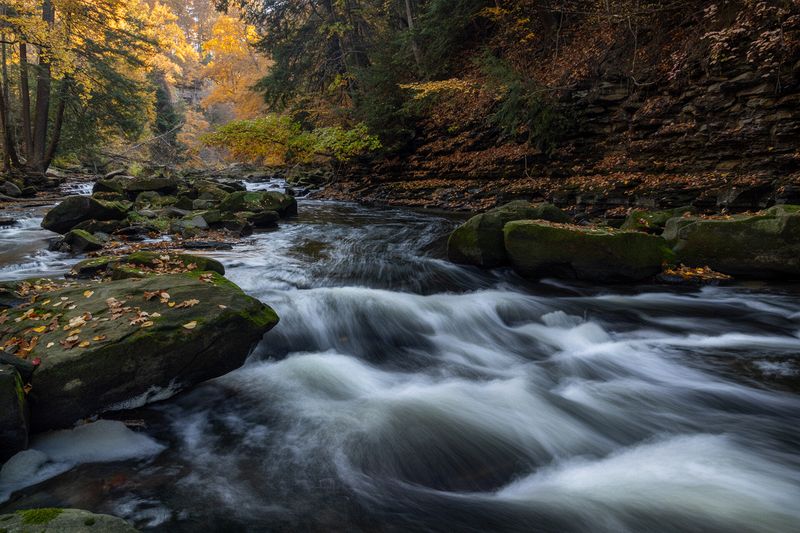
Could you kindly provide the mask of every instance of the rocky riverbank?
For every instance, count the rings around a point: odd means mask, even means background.
[[[183,254],[141,252],[127,256],[97,257],[78,264],[66,279],[36,279],[0,284],[0,341],[3,351],[0,363],[0,400],[4,408],[0,414],[0,459],[6,459],[26,446],[28,433],[70,426],[75,422],[108,410],[135,406],[162,399],[186,387],[226,373],[240,366],[265,332],[277,324],[278,316],[267,306],[243,293],[238,287],[223,277],[224,266],[211,259]]]
[[[524,201],[516,201],[475,216],[454,231],[448,240],[448,255],[452,261],[486,268],[509,266],[525,277],[536,278],[547,276],[602,282],[634,282],[659,278],[663,281],[718,282],[733,276],[751,279],[800,279],[800,206],[780,205],[759,212],[734,215],[703,216],[694,214],[692,207],[663,211],[632,211],[620,227],[574,220],[551,204],[534,205]]]

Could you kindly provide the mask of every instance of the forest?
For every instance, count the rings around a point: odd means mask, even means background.
[[[800,9],[799,0],[0,0],[0,533],[351,531],[355,532],[795,532],[800,521]]]

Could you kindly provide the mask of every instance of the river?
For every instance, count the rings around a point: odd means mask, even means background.
[[[281,318],[241,369],[158,404],[105,416],[111,420],[35,438],[31,451],[5,468],[0,480],[0,511],[39,506],[77,507],[124,517],[145,531],[674,531],[795,531],[800,520],[800,293],[798,287],[754,284],[690,289],[655,286],[600,287],[550,281],[527,283],[508,271],[484,272],[444,261],[444,239],[459,221],[447,215],[301,199],[299,217],[215,256],[225,263],[230,278],[250,294],[273,306]],[[47,233],[36,228],[41,213],[34,212],[17,227],[0,230],[0,279],[63,273],[74,259],[42,250]]]

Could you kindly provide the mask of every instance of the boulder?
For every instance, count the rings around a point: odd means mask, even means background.
[[[672,260],[672,254],[664,238],[639,232],[622,231],[609,228],[584,227],[529,220],[509,222],[504,228],[505,246],[512,266],[521,275],[534,278],[549,276],[604,282],[640,281],[658,274],[662,269],[664,263]]]
[[[7,364],[0,364],[0,463],[4,462],[13,455],[27,448],[28,442],[28,407],[21,377],[15,367]]]
[[[125,221],[121,220],[100,221],[96,220],[87,220],[75,225],[72,229],[72,231],[79,230],[83,230],[90,233],[96,233],[100,232],[108,234],[111,234],[125,227],[126,225]]]
[[[769,278],[800,279],[800,214],[798,206],[777,206],[756,215],[743,215],[717,219],[701,218],[673,218],[667,224],[663,235],[672,246],[679,262],[691,267],[702,267],[707,266],[716,271],[739,277],[764,279]]]
[[[263,228],[276,227],[281,216],[276,211],[266,210],[257,213],[253,213],[247,216],[247,220],[252,223],[254,227]]]
[[[70,248],[73,253],[80,253],[99,250],[103,248],[103,243],[101,239],[85,230],[79,229],[73,229],[64,235],[63,240]]]
[[[187,270],[199,272],[215,272],[221,275],[225,275],[225,267],[218,261],[208,257],[196,255],[164,252],[141,251],[125,256],[105,256],[87,259],[74,265],[70,272],[70,276],[82,279],[111,274],[114,269],[120,265],[135,269],[143,276],[160,270],[168,272]]]
[[[620,228],[624,230],[641,231],[648,233],[661,234],[666,224],[669,219],[682,216],[687,213],[691,214],[695,212],[694,207],[689,206],[681,208],[655,211],[639,210],[632,210],[623,223]]]
[[[104,533],[137,533],[138,530],[122,519],[109,515],[92,513],[84,510],[55,508],[41,508],[37,509],[21,510],[14,513],[0,516],[0,531],[7,533]]]
[[[112,220],[121,220],[126,218],[130,205],[125,202],[107,202],[87,196],[70,196],[65,199],[54,208],[47,212],[41,224],[43,228],[59,233],[65,233],[81,222],[89,220],[107,221]]]
[[[297,215],[297,204],[296,199],[288,195],[274,191],[258,191],[254,192],[238,191],[232,193],[219,204],[219,209],[224,212],[230,213],[234,213],[246,211],[255,212],[260,212],[265,210],[277,212],[282,217],[287,217]]]
[[[125,190],[125,184],[134,179],[133,177],[116,175],[111,177],[98,180],[94,183],[92,190],[93,194],[100,193],[112,193],[123,194]]]
[[[135,197],[140,193],[146,191],[152,191],[167,195],[176,193],[178,189],[178,182],[175,178],[159,176],[153,176],[145,178],[136,178],[124,181],[124,189],[131,197]]]
[[[503,227],[509,222],[516,220],[543,220],[566,223],[570,221],[569,216],[554,205],[547,203],[535,205],[525,201],[514,201],[470,218],[467,222],[457,228],[451,235],[448,241],[448,257],[453,262],[490,268],[507,265],[508,260],[503,241]]]
[[[4,181],[0,186],[0,192],[10,197],[15,198],[22,196],[22,190],[14,183],[10,181]]]
[[[215,272],[194,271],[117,280],[98,280],[45,285],[35,313],[17,322],[29,310],[16,308],[9,310],[9,331],[3,335],[29,338],[33,333],[39,340],[28,356],[42,360],[33,375],[29,400],[32,431],[67,427],[76,421],[105,410],[148,403],[156,390],[171,394],[182,388],[226,373],[240,366],[264,334],[277,323],[278,318],[269,307],[243,293],[238,287]],[[31,333],[33,327],[47,326],[46,331]],[[54,314],[43,323],[39,317],[47,313]]]

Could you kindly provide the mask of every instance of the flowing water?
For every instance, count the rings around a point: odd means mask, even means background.
[[[46,505],[78,507],[125,517],[146,531],[686,531],[796,531],[800,518],[800,292],[796,287],[744,286],[690,290],[651,286],[603,288],[552,282],[527,283],[506,271],[487,273],[443,261],[444,238],[458,221],[442,215],[303,200],[299,218],[218,255],[233,281],[277,310],[281,319],[241,369],[156,405],[107,417],[144,422],[138,430],[112,420],[38,437],[30,450],[13,458],[0,475],[0,511]],[[35,219],[0,234],[4,278],[66,269],[70,258],[36,251],[46,232],[34,229]]]

